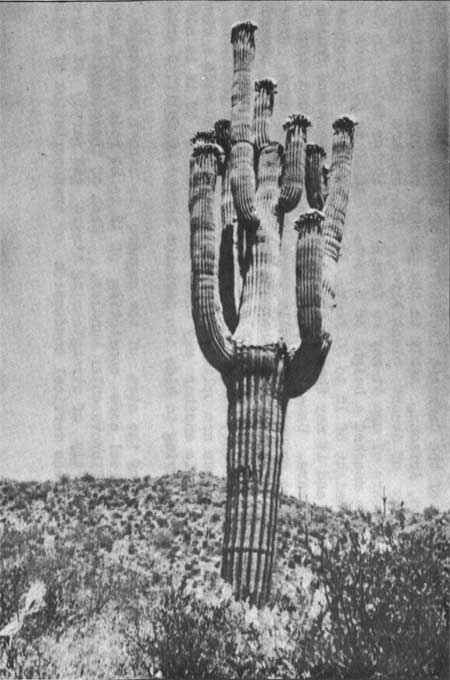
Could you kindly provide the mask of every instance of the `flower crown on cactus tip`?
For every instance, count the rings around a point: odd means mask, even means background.
[[[269,94],[277,94],[277,85],[278,85],[276,80],[271,78],[266,78],[255,81],[255,91],[258,92],[264,91]]]
[[[190,140],[193,145],[195,145],[198,143],[208,143],[212,144],[216,143],[216,135],[215,130],[211,128],[212,129],[197,131]]]
[[[254,45],[254,33],[258,27],[254,22],[250,21],[246,21],[233,24],[231,31],[231,42],[234,43],[241,37],[248,37],[253,47]]]
[[[324,149],[321,145],[314,143],[308,143],[306,147],[306,153],[309,155],[316,153],[320,154],[324,159],[327,155]]]
[[[193,145],[192,156],[197,157],[201,155],[214,154],[219,160],[223,155],[223,148],[216,143],[216,137],[213,129],[205,131],[199,131],[192,137],[191,141]]]
[[[294,228],[299,232],[299,235],[301,235],[306,231],[310,232],[313,227],[316,227],[320,234],[322,227],[322,223],[325,218],[324,212],[313,208],[301,214],[294,224]]]
[[[300,113],[295,113],[290,115],[289,115],[283,125],[283,130],[287,131],[288,130],[292,129],[297,126],[303,128],[305,131],[307,127],[311,126],[311,121],[304,115]]]
[[[335,133],[342,131],[346,131],[353,137],[354,129],[358,123],[358,121],[350,116],[344,115],[337,118],[334,122],[332,126]]]

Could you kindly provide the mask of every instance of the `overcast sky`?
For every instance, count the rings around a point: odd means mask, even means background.
[[[226,443],[226,397],[221,377],[207,364],[197,345],[190,313],[189,227],[187,205],[190,136],[230,113],[231,70],[230,28],[235,21],[251,19],[257,22],[255,75],[278,80],[273,135],[283,142],[281,124],[288,114],[300,110],[314,121],[308,137],[331,151],[331,124],[338,115],[348,112],[359,119],[350,198],[340,264],[334,343],[320,380],[312,390],[288,406],[282,486],[322,504],[380,505],[383,485],[389,497],[419,508],[430,503],[449,507],[448,419],[448,344],[447,3],[153,2],[149,3],[9,4],[1,6],[1,307],[1,475],[26,479],[68,474],[159,474],[193,466],[224,475]],[[294,221],[305,204],[286,218],[280,312],[282,333],[289,343],[296,343]]]

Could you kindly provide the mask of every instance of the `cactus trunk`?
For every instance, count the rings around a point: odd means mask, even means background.
[[[233,27],[232,36],[234,63],[231,114],[231,121],[219,120],[213,129],[196,135],[191,161],[189,203],[191,227],[191,293],[193,317],[199,345],[210,364],[220,372],[228,390],[227,492],[221,576],[232,584],[235,595],[261,607],[269,599],[274,565],[284,425],[288,400],[306,392],[317,381],[331,345],[329,325],[335,305],[335,274],[340,252],[348,195],[355,123],[344,116],[333,124],[335,135],[329,181],[324,163],[325,151],[317,145],[307,146],[306,134],[311,122],[301,114],[291,114],[284,126],[286,134],[285,148],[270,139],[270,124],[277,84],[271,78],[257,81],[253,105],[251,95],[251,70],[254,59],[254,24],[246,22]],[[297,318],[301,343],[289,350],[279,336],[277,311],[280,289],[280,251],[285,213],[294,209],[299,203],[305,185],[310,209],[295,222],[298,235],[296,254],[296,278]],[[219,233],[215,223],[216,179],[222,182],[220,248],[215,249]]]
[[[272,349],[267,351],[252,347],[245,352],[245,364],[238,364],[232,375],[227,378],[228,406],[227,495],[222,571],[223,578],[234,584],[235,593],[240,598],[249,598],[251,603],[261,605],[266,601],[270,591],[274,556],[280,479],[283,450],[283,433],[286,408],[285,393],[285,364],[283,355]]]

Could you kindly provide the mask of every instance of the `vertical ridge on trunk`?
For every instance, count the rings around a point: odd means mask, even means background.
[[[282,455],[282,429],[285,408],[284,391],[284,356],[273,349],[248,347],[241,349],[241,359],[237,359],[236,368],[228,382],[229,409],[228,414],[229,431],[228,448],[226,521],[227,527],[224,534],[222,577],[233,582],[236,595],[240,598],[249,598],[252,603],[261,605],[269,590],[272,571],[271,566],[271,555],[274,546]]]

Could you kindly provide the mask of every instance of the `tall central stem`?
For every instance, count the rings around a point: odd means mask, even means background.
[[[228,414],[227,494],[222,570],[223,578],[232,583],[237,598],[249,597],[251,603],[261,605],[266,601],[270,591],[276,532],[286,404],[284,396],[285,370],[285,355],[279,346],[267,348],[244,348],[245,357],[238,359],[234,370],[227,380],[229,406]]]

